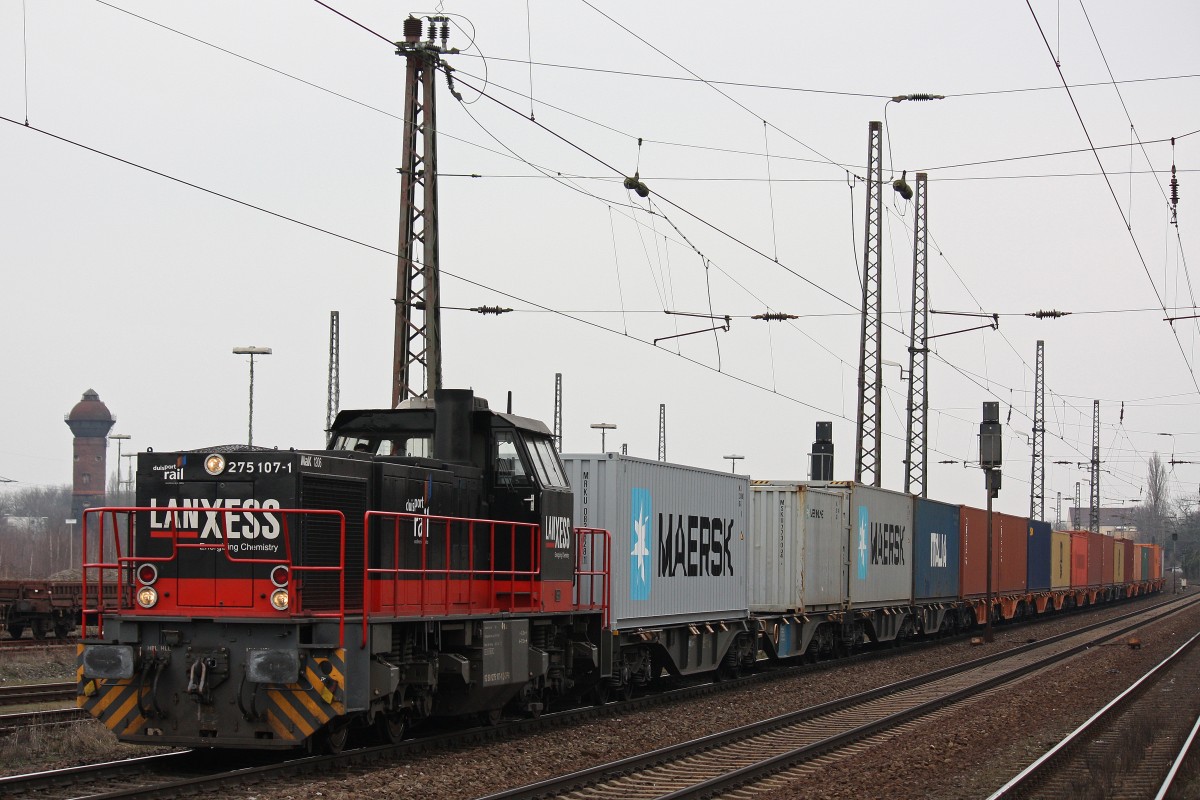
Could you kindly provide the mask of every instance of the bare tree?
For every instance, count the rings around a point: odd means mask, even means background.
[[[1144,541],[1164,544],[1169,532],[1167,529],[1171,520],[1169,476],[1166,466],[1156,451],[1148,460],[1146,493],[1144,503],[1139,507],[1136,515],[1140,536]]]

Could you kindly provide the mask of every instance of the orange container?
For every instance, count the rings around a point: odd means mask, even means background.
[[[1097,587],[1101,585],[1103,576],[1103,566],[1104,538],[1101,534],[1087,532],[1088,549],[1087,586],[1092,587]]]
[[[1024,591],[1027,578],[1027,522],[1024,518],[993,512],[993,528],[992,591],[996,594]],[[987,590],[987,516],[984,510],[962,506],[960,516],[960,594],[964,597],[983,597]]]
[[[1086,588],[1088,584],[1088,531],[1071,531],[1071,587],[1075,589]]]
[[[1116,585],[1121,585],[1125,583],[1125,571],[1126,561],[1125,556],[1126,542],[1118,539],[1114,539],[1112,547],[1113,551],[1112,564],[1113,562],[1113,570],[1112,583]]]
[[[1163,563],[1163,551],[1161,546],[1155,545],[1151,545],[1152,550],[1150,562],[1151,566],[1151,579],[1159,579],[1163,577],[1163,573],[1162,569]]]
[[[1148,559],[1145,554],[1149,545],[1141,544],[1133,544],[1133,581],[1140,582],[1147,580],[1148,566]]]

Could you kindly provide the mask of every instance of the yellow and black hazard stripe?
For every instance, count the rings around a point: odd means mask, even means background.
[[[148,697],[150,688],[137,678],[117,680],[107,679],[85,679],[82,658],[84,646],[80,643],[77,647],[77,706],[98,719],[108,728],[119,734],[131,735],[139,733],[147,721],[139,709],[138,696]]]
[[[263,694],[266,699],[266,718],[277,738],[289,740],[302,740],[311,736],[328,721],[345,713],[345,650],[339,649],[326,654],[314,655],[307,659],[297,683],[267,688]]]

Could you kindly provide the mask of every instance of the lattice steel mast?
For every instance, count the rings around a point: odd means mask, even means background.
[[[1036,349],[1033,427],[1032,442],[1031,492],[1030,519],[1037,520],[1044,520],[1044,435],[1045,431],[1044,408],[1044,340],[1037,340]]]
[[[340,402],[340,327],[339,312],[335,310],[330,313],[329,355],[327,397],[327,410],[326,433],[332,429],[332,423],[339,410]]]
[[[658,455],[658,461],[667,461],[666,452],[666,419],[665,404],[660,404],[659,415]]]
[[[926,497],[927,493],[928,348],[926,339],[928,322],[927,241],[927,173],[917,173],[915,189],[913,282],[909,349],[909,379],[907,409],[908,413],[905,467],[905,492]]]
[[[870,121],[869,134],[863,274],[863,288],[858,386],[855,481],[880,486],[881,481],[880,468],[881,453],[880,406],[882,391],[882,299],[881,286],[882,200],[882,127],[879,121]]]
[[[554,422],[554,436],[556,447],[561,453],[562,449],[562,373],[555,373],[555,380]]]
[[[435,81],[441,53],[447,52],[448,24],[444,18],[430,17],[428,41],[421,42],[422,20],[410,17],[404,21],[404,42],[397,42],[397,54],[407,58],[404,110],[403,164],[401,168],[401,214],[398,253],[392,400],[393,407],[410,398],[431,396],[441,385],[441,355]]]
[[[1099,534],[1100,487],[1100,407],[1099,400],[1094,400],[1092,454],[1090,468],[1091,475],[1090,500],[1090,511],[1089,530]]]

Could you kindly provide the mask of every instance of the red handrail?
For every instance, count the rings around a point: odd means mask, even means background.
[[[85,509],[82,538],[83,557],[82,570],[81,614],[85,632],[88,615],[94,615],[99,636],[103,636],[105,573],[115,571],[116,608],[150,614],[155,612],[139,608],[125,593],[124,572],[134,564],[173,562],[183,549],[219,549],[230,563],[282,565],[288,568],[288,591],[296,596],[287,613],[290,617],[334,618],[338,620],[338,647],[344,646],[346,609],[345,575],[346,527],[345,515],[341,511],[318,509],[266,509],[179,507],[168,508],[127,506]],[[247,558],[234,555],[228,548],[229,515],[251,513],[279,514],[281,520],[284,557]],[[338,563],[334,565],[314,565],[296,564],[293,556],[289,518],[298,515],[337,517],[339,528]],[[302,592],[293,592],[293,573],[335,572],[339,575],[337,611],[304,610]],[[135,526],[134,514],[144,512],[162,513],[168,518],[170,527],[162,529],[164,538],[169,538],[171,543],[170,555],[161,556],[135,556],[129,543]],[[179,529],[181,514],[220,514],[220,538],[200,542],[179,542],[180,534],[196,535],[192,528]],[[99,518],[97,561],[87,562],[90,517]],[[104,561],[106,518],[111,520],[115,561]],[[95,609],[88,606],[89,570],[98,571],[96,582],[97,599]],[[127,555],[122,555],[119,515],[124,517]]]
[[[510,590],[514,590],[519,579],[528,580],[531,593],[524,611],[536,610],[541,597],[535,593],[541,569],[541,545],[540,526],[536,524],[401,512],[369,511],[364,514],[363,569],[364,599],[363,628],[363,647],[368,641],[371,604],[366,600],[372,587],[372,576],[390,578],[391,601],[390,609],[394,614],[401,611],[400,595],[404,577],[415,577],[419,583],[415,613],[420,616],[432,614],[499,612],[497,585],[506,581]],[[529,543],[529,568],[496,569],[496,532],[498,527],[512,532],[508,555],[510,564],[516,564],[518,531],[526,532]],[[382,545],[390,527],[392,562],[390,566],[371,566],[372,521],[379,521],[378,543]],[[401,563],[402,532],[411,532],[419,542],[419,563],[413,567]],[[488,540],[488,559],[486,564],[476,564],[476,527],[486,527]],[[430,567],[430,542],[439,528],[442,533],[443,567]],[[466,600],[450,598],[449,585],[456,575],[467,583]],[[456,567],[453,562],[453,546],[456,539],[466,542],[467,562]],[[475,594],[476,580],[482,577],[488,581],[487,599],[477,600]],[[430,595],[431,586],[439,581],[443,584],[440,601]],[[389,608],[389,604],[380,601],[381,612]]]

